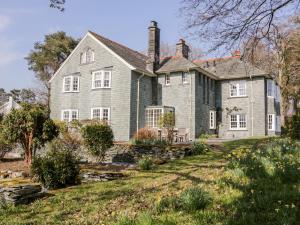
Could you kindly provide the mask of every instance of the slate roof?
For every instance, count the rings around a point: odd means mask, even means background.
[[[89,31],[92,35],[118,55],[128,63],[137,69],[147,73],[151,73],[146,68],[146,62],[148,58],[147,56],[137,51],[131,49],[125,46],[106,38],[94,32],[90,31]]]
[[[269,76],[267,73],[259,69],[252,65],[241,60],[240,57],[234,56],[230,57],[220,58],[215,59],[203,60],[195,60],[194,63],[206,70],[207,70],[213,73],[220,79],[230,79],[243,78],[251,76]]]
[[[200,67],[189,60],[183,57],[167,57],[161,60],[160,67],[156,72],[158,73],[162,73],[176,71],[180,71],[189,69],[193,68],[197,68]]]

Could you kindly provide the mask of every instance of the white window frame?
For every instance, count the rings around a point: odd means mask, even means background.
[[[210,117],[209,115],[209,128],[212,129],[216,129],[216,111],[210,110],[209,113]]]
[[[243,97],[247,96],[247,86],[246,81],[239,81],[237,82],[231,82],[229,85],[229,93],[230,97]],[[235,87],[236,95],[235,94],[234,96],[232,91],[235,89],[232,87]],[[242,84],[245,87],[242,89]],[[244,94],[241,94],[242,91],[243,90]]]
[[[66,110],[62,110],[61,113],[61,120],[66,122],[70,122],[74,120],[78,120],[79,116],[79,112],[78,109],[64,109]],[[67,121],[65,121],[64,117],[64,113],[67,112],[69,113],[68,117],[69,117]],[[76,119],[74,119],[72,118],[73,112],[76,112]]]
[[[170,80],[171,82],[170,78],[170,74],[165,74],[165,85],[168,86],[170,85]]]
[[[188,73],[186,72],[182,72],[182,83],[184,84],[188,84],[189,83],[188,80]]]
[[[158,128],[159,126],[158,122],[160,118],[164,113],[164,109],[162,108],[148,108],[145,110],[146,116],[146,126],[149,128]],[[155,110],[159,110],[160,112],[161,113],[157,114],[154,115]],[[152,115],[154,116],[150,117],[149,118],[149,113],[147,112],[152,111]]]
[[[92,89],[104,89],[111,88],[111,83],[112,71],[110,70],[96,70],[98,71],[93,71],[92,74]],[[100,79],[101,83],[99,87],[96,87],[95,84],[95,80],[96,82],[95,77],[96,73],[100,73]],[[105,75],[107,72],[109,77],[108,81],[109,79],[109,84],[108,86],[104,86],[106,80],[105,79]]]
[[[63,92],[79,92],[80,90],[80,76],[65,76],[63,79]],[[66,90],[65,87],[66,79],[67,79],[70,78],[70,90]],[[77,78],[78,79],[77,90],[74,89],[74,78]]]
[[[103,112],[104,110],[108,110],[108,116],[107,121],[110,121],[110,107],[94,107],[96,108],[91,108],[91,117],[92,121],[94,119],[98,119],[102,121],[103,120],[104,120]],[[94,115],[94,110],[100,110],[100,116],[99,118],[95,118]]]
[[[267,121],[268,130],[271,131],[275,131],[275,114],[268,114]]]
[[[230,130],[247,130],[247,115],[245,114],[231,114],[229,118],[229,122]],[[237,125],[236,127],[232,127],[232,116],[236,116],[236,121],[234,121],[238,124]],[[241,122],[244,122],[245,123],[245,127],[241,127]],[[242,121],[241,118],[243,115],[245,119],[245,121]]]
[[[87,64],[91,63],[95,61],[95,56],[94,52],[91,48],[87,48],[85,51],[80,54],[80,64]],[[90,59],[89,61],[88,58],[88,53],[90,53],[91,54]]]

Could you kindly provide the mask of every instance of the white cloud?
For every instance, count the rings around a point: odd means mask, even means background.
[[[4,30],[10,25],[11,21],[9,17],[5,15],[1,15],[0,13],[0,32]]]

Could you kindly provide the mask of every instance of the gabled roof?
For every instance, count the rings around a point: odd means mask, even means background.
[[[146,62],[148,58],[148,57],[141,53],[131,49],[125,46],[113,41],[91,31],[88,32],[91,34],[97,39],[118,55],[128,63],[137,69],[141,71],[146,73],[150,73],[151,72],[146,69]]]
[[[265,76],[269,77],[269,75],[265,72],[246,62],[240,59],[240,57],[234,56],[230,57],[220,58],[213,59],[203,60],[195,60],[194,63],[206,70],[207,70],[213,73],[220,79],[235,79],[248,77],[253,76],[251,77],[258,76]]]
[[[205,70],[198,65],[187,59],[183,57],[178,57],[175,56],[171,57],[167,57],[161,60],[160,67],[156,72],[157,73],[167,73],[179,71],[187,71],[192,69],[197,70],[208,75],[216,78],[210,71]]]
[[[148,57],[138,52],[118,43],[99,35],[94,32],[90,31],[87,32],[87,33],[81,40],[76,47],[68,57],[62,64],[49,81],[50,83],[59,72],[64,65],[71,57],[78,47],[87,36],[91,37],[108,50],[128,66],[131,70],[135,70],[150,76],[154,76],[156,75],[146,69],[146,62],[148,58]]]

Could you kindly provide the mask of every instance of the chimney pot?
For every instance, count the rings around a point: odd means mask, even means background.
[[[233,57],[237,57],[237,58],[241,57],[241,53],[240,50],[235,50],[232,54]]]

